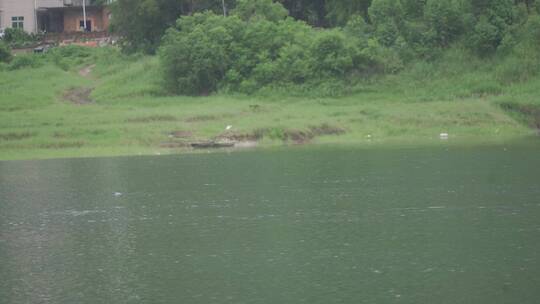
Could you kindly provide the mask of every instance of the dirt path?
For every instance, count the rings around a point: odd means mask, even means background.
[[[79,70],[78,74],[83,77],[89,77],[90,74],[95,66],[95,64],[82,68],[83,69]]]
[[[75,88],[72,88],[65,91],[63,98],[73,104],[80,105],[90,104],[94,102],[90,97],[90,95],[94,88],[90,87],[79,87]],[[89,78],[92,71],[96,64],[92,64],[83,68],[78,71],[78,75],[82,77]]]

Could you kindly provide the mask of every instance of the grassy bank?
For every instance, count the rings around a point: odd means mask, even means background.
[[[221,140],[256,141],[259,146],[318,143],[373,145],[378,144],[440,144],[439,133],[450,133],[449,142],[461,143],[482,142],[500,142],[533,134],[536,121],[534,117],[540,103],[536,93],[540,91],[540,78],[506,84],[498,80],[498,66],[468,56],[460,51],[449,52],[439,63],[419,63],[398,74],[362,82],[353,87],[349,95],[341,97],[318,97],[318,92],[262,92],[255,96],[218,95],[201,97],[164,96],[160,90],[158,63],[155,57],[125,57],[110,49],[100,49],[95,54],[67,62],[45,62],[38,67],[0,71],[0,160],[41,158],[172,153],[191,151],[190,143],[217,139]]]

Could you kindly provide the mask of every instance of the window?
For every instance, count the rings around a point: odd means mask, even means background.
[[[15,28],[24,29],[24,17],[22,16],[15,16],[17,17],[12,17],[12,28]]]

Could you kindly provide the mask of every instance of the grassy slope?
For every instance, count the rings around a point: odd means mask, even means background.
[[[203,97],[159,97],[157,59],[148,57],[122,59],[115,55],[101,57],[89,79],[77,74],[76,69],[66,72],[50,64],[37,69],[25,69],[12,72],[0,71],[0,159],[16,159],[166,153],[184,150],[172,147],[176,143],[202,140],[225,134],[251,134],[258,129],[265,129],[262,145],[281,145],[283,137],[290,130],[308,132],[310,128],[324,124],[347,131],[341,135],[316,136],[311,142],[318,143],[362,144],[374,143],[393,144],[438,144],[438,133],[448,132],[453,142],[498,142],[532,134],[532,130],[501,109],[497,104],[504,102],[540,103],[536,95],[540,88],[539,79],[504,87],[495,79],[496,71],[489,63],[476,61],[457,52],[450,52],[447,58],[436,65],[420,63],[403,73],[356,87],[358,92],[350,96],[339,98],[260,96],[255,97],[222,95]],[[95,87],[92,97],[97,103],[86,105],[75,105],[63,100],[63,91],[74,87]],[[169,133],[182,130],[186,138],[170,138]],[[233,125],[232,131],[224,132],[226,125]]]

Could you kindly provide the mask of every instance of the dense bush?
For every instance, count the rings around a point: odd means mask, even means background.
[[[220,0],[118,0],[114,7],[131,9],[115,11],[117,22],[130,31],[124,35],[129,46],[151,52],[159,43],[162,72],[167,90],[172,93],[193,95],[210,93],[218,90],[250,93],[263,90],[291,88],[307,91],[316,88],[325,91],[342,90],[374,74],[398,72],[420,61],[435,63],[453,49],[480,60],[494,60],[493,71],[500,82],[523,81],[538,74],[540,42],[536,16],[540,11],[540,0],[267,0],[225,0],[229,16],[224,18]],[[181,16],[163,38],[159,34],[180,14]],[[493,92],[482,87],[478,92]],[[212,12],[195,13],[207,9]]]
[[[469,33],[469,43],[473,51],[482,56],[486,56],[494,54],[497,49],[500,45],[506,32],[516,20],[515,11],[512,1],[504,0],[471,0],[472,11],[476,17],[475,25]]]
[[[33,54],[20,54],[22,55],[14,56],[8,67],[9,70],[16,70],[26,68],[35,68],[39,67],[43,65],[43,61],[37,56]]]
[[[501,63],[497,68],[496,75],[499,80],[504,83],[509,83],[522,81],[526,81],[535,76],[540,74],[540,16],[536,15],[531,15],[525,23],[511,32],[507,33],[503,41],[500,52],[503,57],[500,59]]]
[[[40,34],[34,34],[28,33],[21,29],[15,28],[6,28],[5,31],[5,35],[3,39],[9,45],[14,48],[31,47],[35,45],[41,41],[42,37]]]
[[[313,71],[314,73],[323,77],[330,76],[340,77],[349,73],[355,66],[354,59],[359,51],[352,46],[347,44],[347,38],[339,31],[335,30],[333,31],[325,31],[318,35],[314,40],[311,47],[312,52],[311,56],[311,60],[313,60]]]
[[[430,37],[430,41],[434,41],[437,46],[447,46],[463,33],[463,20],[461,7],[459,6],[459,2],[450,0],[428,0],[426,4],[424,13],[426,24],[429,29],[428,34]]]
[[[11,52],[11,50],[7,44],[0,41],[0,63],[5,63],[10,61],[12,57]]]
[[[279,4],[274,4],[269,0],[240,1],[232,16],[226,18],[209,12],[183,17],[179,19],[175,28],[169,30],[164,38],[160,52],[166,87],[170,92],[189,95],[206,94],[221,89],[232,91],[253,92],[263,88],[289,84],[304,85],[332,79],[344,79],[358,71],[376,65],[374,56],[369,56],[368,44],[358,42],[362,39],[349,39],[342,30],[317,30],[302,22],[283,17],[285,11]],[[261,8],[264,14],[257,13]]]
[[[502,40],[502,36],[501,29],[489,22],[488,17],[482,16],[478,22],[474,27],[473,31],[469,39],[470,45],[472,49],[482,56],[493,54],[496,50]]]
[[[383,46],[394,46],[401,34],[401,30],[404,22],[403,10],[399,1],[393,0],[374,0],[369,8],[369,16],[375,30],[375,36]]]
[[[238,0],[235,8],[232,13],[240,18],[245,21],[260,19],[275,22],[285,19],[288,15],[288,11],[284,7],[278,3],[275,3],[271,0]]]
[[[164,40],[160,53],[164,62],[165,82],[169,90],[175,93],[192,94],[204,94],[216,89],[220,81],[225,75],[230,65],[230,53],[227,48],[232,43],[235,25],[241,21],[236,18],[227,18],[219,17],[210,12],[180,19],[177,26],[180,30],[169,30]]]

